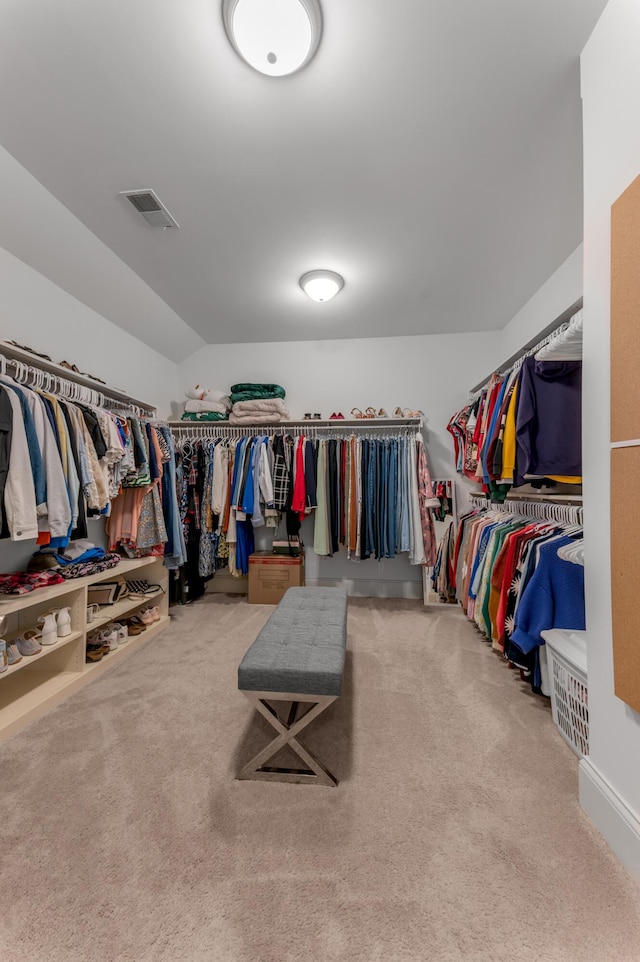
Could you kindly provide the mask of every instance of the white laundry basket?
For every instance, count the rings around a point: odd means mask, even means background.
[[[546,645],[548,660],[551,702],[553,720],[561,735],[579,757],[589,755],[588,686],[586,632],[569,630],[553,629],[541,633]]]

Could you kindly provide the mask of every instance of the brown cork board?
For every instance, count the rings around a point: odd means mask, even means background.
[[[640,177],[638,177],[613,204],[611,215],[611,441],[640,439],[640,318]]]
[[[612,449],[611,456],[611,560],[614,678],[615,694],[636,711],[640,713],[640,568],[639,559],[640,537],[640,499],[637,494],[640,471],[640,447]]]

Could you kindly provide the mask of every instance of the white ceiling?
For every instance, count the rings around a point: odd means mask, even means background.
[[[265,78],[240,61],[225,37],[218,0],[4,0],[0,8],[0,138],[7,151],[69,210],[58,241],[30,245],[30,263],[93,308],[177,360],[206,343],[358,337],[502,328],[582,240],[582,181],[579,55],[606,2],[589,0],[323,0],[324,34],[316,58],[301,73],[284,78]],[[153,187],[180,224],[180,231],[154,232],[119,196],[119,190]],[[303,272],[321,267],[337,270],[345,277],[345,289],[328,305],[309,302],[296,283]],[[0,242],[15,253],[21,212],[15,196]],[[32,200],[23,215],[36,226],[38,212]]]

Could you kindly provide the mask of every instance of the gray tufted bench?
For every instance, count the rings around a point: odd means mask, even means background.
[[[275,729],[278,736],[241,769],[237,778],[313,783],[335,787],[337,781],[298,740],[298,734],[340,695],[344,665],[347,633],[347,591],[340,588],[300,588],[288,590],[269,620],[243,658],[238,670],[238,688]],[[286,746],[292,748],[306,766],[302,769],[286,769],[268,766],[267,762]],[[273,706],[272,702],[284,702],[289,711],[282,717]]]

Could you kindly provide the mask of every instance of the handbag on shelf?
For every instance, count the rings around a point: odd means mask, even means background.
[[[88,586],[88,604],[111,605],[117,602],[127,591],[126,583],[124,579],[118,579],[117,581],[109,582],[101,582]]]

